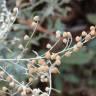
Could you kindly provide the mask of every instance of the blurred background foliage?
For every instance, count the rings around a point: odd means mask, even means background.
[[[32,19],[35,15],[39,15],[40,16],[40,20],[39,25],[35,34],[31,42],[31,45],[28,47],[29,49],[25,56],[26,58],[35,56],[32,51],[33,50],[37,51],[39,54],[43,54],[47,49],[46,48],[46,44],[49,43],[53,44],[56,40],[55,35],[55,31],[59,29],[62,33],[65,31],[69,31],[73,34],[73,39],[76,35],[80,35],[83,30],[89,31],[89,26],[91,25],[95,25],[96,23],[96,0],[7,0],[7,5],[10,10],[15,6],[15,1],[19,7],[19,13],[16,21],[12,29],[7,38],[6,43],[7,41],[7,47],[5,42],[3,45],[3,41],[1,42],[2,46],[0,44],[0,50],[4,49],[2,50],[0,54],[3,54],[1,58],[10,58],[15,57],[19,54],[21,50],[17,48],[19,42],[20,45],[21,43],[25,46],[25,40],[24,42],[23,38],[25,34],[29,35],[29,37],[33,30],[31,25],[32,23]],[[96,96],[96,46],[96,39],[95,39],[90,42],[87,43],[84,48],[77,53],[73,53],[71,57],[65,57],[62,59],[62,63],[60,67],[60,72],[59,76],[53,76],[53,87],[61,91],[60,92],[60,93],[54,91],[52,92],[52,96]],[[55,51],[58,51],[62,46],[62,44],[60,44],[56,46]],[[42,84],[42,86],[40,86],[40,82],[36,85],[43,88],[47,84]],[[18,42],[15,46],[11,46],[14,45],[14,40],[17,40]],[[11,69],[10,72],[12,71]]]

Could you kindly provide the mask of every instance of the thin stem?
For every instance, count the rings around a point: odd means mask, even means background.
[[[51,47],[52,48],[48,51],[50,51],[59,43],[60,39]]]
[[[9,77],[10,75],[5,69],[0,66],[0,70],[1,68]],[[12,79],[20,85],[23,85],[17,81],[17,80],[12,77]]]
[[[28,46],[29,45],[34,34],[38,26],[38,21],[37,24],[32,33],[30,38],[25,46],[25,48],[23,50],[18,56],[22,56],[25,50]]]
[[[64,52],[69,48],[67,48],[68,46],[70,38],[69,40],[69,37],[65,47],[62,51],[56,53],[59,54],[60,54]]]

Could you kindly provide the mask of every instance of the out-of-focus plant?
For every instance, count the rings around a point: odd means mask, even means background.
[[[90,28],[90,32],[88,33],[84,31],[82,32],[80,36],[76,36],[75,41],[76,39],[76,44],[72,45],[72,42],[73,38],[70,32],[66,32],[56,31],[56,43],[52,45],[48,43],[46,47],[48,48],[48,51],[43,54],[44,55],[39,55],[39,53],[33,50],[32,49],[32,54],[33,52],[35,56],[33,57],[27,57],[27,52],[30,45],[35,32],[38,28],[39,22],[40,24],[40,20],[39,16],[35,16],[33,19],[33,22],[31,22],[31,25],[33,29],[33,31],[30,35],[24,34],[23,38],[18,38],[17,36],[15,37],[11,36],[12,39],[11,40],[9,39],[10,35],[9,30],[12,26],[17,16],[18,12],[18,7],[14,8],[13,13],[10,12],[6,7],[6,1],[4,0],[0,0],[1,9],[0,20],[0,43],[3,44],[3,48],[0,49],[1,53],[3,53],[4,54],[0,56],[0,81],[5,83],[2,87],[2,91],[6,93],[7,94],[14,96],[14,95],[27,96],[50,96],[52,90],[58,91],[52,88],[52,74],[58,74],[59,72],[59,67],[61,63],[61,59],[65,56],[66,57],[70,57],[73,52],[77,52],[82,48],[84,44],[92,39],[94,39],[96,35],[96,28],[95,26],[91,26]],[[39,80],[48,84],[46,86],[44,91],[43,91],[39,88],[31,88],[30,85],[34,84]],[[52,51],[56,46],[61,41],[64,46],[65,47],[61,50],[57,52],[52,52]],[[55,5],[57,4],[58,0],[54,1],[56,2],[51,2],[50,5],[55,3]],[[29,78],[28,79],[26,82],[25,78]],[[48,15],[50,10],[49,9],[48,13],[46,12]],[[13,47],[11,50],[10,46]],[[10,55],[8,54],[12,54],[12,56]],[[18,53],[17,51],[18,49]]]

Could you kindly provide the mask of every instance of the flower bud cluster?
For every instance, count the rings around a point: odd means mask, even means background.
[[[9,91],[9,89],[12,89],[12,92],[10,90],[10,93],[15,92],[13,93],[19,93],[20,95],[21,96],[29,96],[27,95],[31,94],[31,96],[50,96],[50,91],[52,86],[51,85],[51,74],[55,75],[60,73],[58,67],[59,66],[61,65],[61,58],[64,56],[68,57],[71,56],[72,53],[75,52],[79,51],[83,46],[84,44],[95,37],[96,37],[96,28],[95,26],[91,26],[90,28],[90,32],[88,33],[85,31],[82,32],[80,36],[76,36],[75,40],[76,42],[76,44],[72,46],[72,37],[71,32],[63,32],[63,35],[61,31],[56,31],[56,37],[57,39],[62,41],[65,46],[61,51],[54,53],[53,54],[52,49],[56,47],[56,46],[59,42],[58,41],[52,46],[51,44],[47,44],[47,46],[46,46],[49,50],[44,54],[41,56],[39,56],[37,52],[33,52],[36,53],[36,58],[31,58],[25,59],[26,66],[20,65],[19,66],[20,61],[19,60],[23,61],[22,57],[23,51],[24,53],[26,49],[27,51],[28,45],[29,45],[33,35],[36,30],[38,23],[40,19],[38,16],[35,16],[33,19],[32,26],[35,30],[33,32],[31,36],[25,35],[24,34],[23,40],[27,43],[25,47],[24,46],[21,42],[21,39],[19,38],[13,38],[12,43],[14,45],[17,43],[15,42],[19,42],[18,47],[21,50],[23,50],[20,55],[21,57],[15,59],[16,61],[16,65],[13,61],[12,63],[24,70],[27,72],[23,74],[28,76],[28,81],[27,85],[24,79],[22,82],[20,82],[17,80],[16,80],[14,76],[10,74],[6,71],[6,67],[5,70],[1,65],[0,67],[1,71],[0,72],[0,79],[7,82],[9,86],[9,88],[5,87],[7,86],[2,87],[2,90],[5,92]],[[8,11],[7,7],[6,9],[6,4],[5,0],[0,0],[0,1],[2,12],[0,15],[0,24],[1,22],[0,30],[0,36],[2,36],[2,38],[9,29],[10,29],[16,18],[18,12],[18,8],[17,7],[13,9],[13,12]],[[30,86],[30,85],[34,83],[37,79],[45,83],[49,83],[49,87],[46,87],[45,92],[42,92],[39,88],[35,88],[31,89]],[[14,96],[13,94],[10,95]]]
[[[96,37],[96,27],[95,26],[91,26],[90,29],[89,33],[88,33],[85,31],[84,30],[81,34],[81,36],[76,36],[75,40],[76,42],[76,43],[73,47],[72,44],[72,38],[73,40],[71,33],[72,32],[63,32],[63,34],[62,36],[60,31],[56,31],[56,37],[60,39],[60,41],[61,39],[64,44],[65,44],[65,48],[59,52],[56,53],[60,55],[61,54],[65,54],[63,56],[69,57],[69,55],[70,57],[72,53],[75,52],[79,51],[83,46],[85,43],[89,41],[95,37]],[[45,58],[49,59],[51,59],[49,58],[54,59],[56,54],[54,55],[55,54],[51,55],[48,51],[45,56]],[[47,45],[49,49],[54,49],[51,47],[54,47],[49,44]],[[58,43],[57,41],[54,45],[56,46]],[[60,63],[60,61],[57,62]]]

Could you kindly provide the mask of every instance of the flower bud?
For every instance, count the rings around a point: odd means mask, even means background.
[[[95,26],[91,26],[90,29],[91,30],[95,30]]]
[[[15,85],[15,83],[13,81],[9,83],[10,88],[11,87],[14,87]]]
[[[82,34],[82,36],[86,36],[87,35],[86,31],[83,31]]]
[[[45,53],[45,57],[46,59],[50,59],[51,57],[51,55],[49,51]]]
[[[76,42],[78,42],[82,39],[78,36],[75,38]]]
[[[71,56],[71,52],[67,51],[68,52],[65,52],[64,56],[69,57]]]
[[[17,90],[18,92],[22,92],[23,90],[22,86],[21,88],[20,86]]]
[[[2,87],[2,90],[5,92],[9,91],[8,90],[8,88],[6,87]]]
[[[18,47],[19,49],[23,49],[24,48],[22,44],[21,43]]]
[[[75,45],[79,48],[82,48],[83,44],[82,42],[79,42]]]
[[[91,35],[89,33],[87,36],[86,34],[85,40],[88,41],[91,39]]]
[[[61,32],[60,31],[56,31],[56,38],[60,38],[61,34]]]
[[[51,71],[53,74],[57,74],[60,73],[58,69],[58,68],[55,67],[51,69]]]
[[[60,65],[61,63],[61,61],[60,60],[56,60],[54,63],[57,65]]]
[[[21,96],[27,96],[26,91],[22,91],[24,92],[21,92]]]
[[[29,40],[29,36],[27,35],[25,35],[24,38],[24,40]]]
[[[39,16],[36,16],[32,19],[37,22],[40,20]]]
[[[13,77],[10,75],[11,76],[7,76],[6,80],[9,82],[11,82]]]
[[[48,43],[46,47],[46,48],[50,49],[52,46]]]

